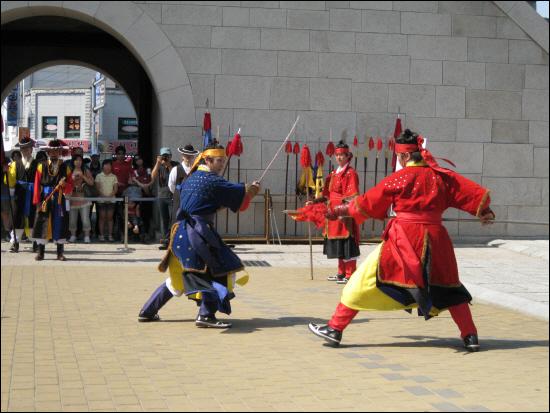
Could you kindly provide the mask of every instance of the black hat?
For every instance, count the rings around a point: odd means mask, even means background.
[[[32,139],[27,137],[24,137],[18,142],[13,146],[20,149],[21,149],[29,147],[34,147],[35,143],[36,142]]]
[[[183,147],[184,148],[180,147],[178,148],[178,152],[185,155],[196,155],[200,152],[199,151],[194,149],[194,147],[190,144],[187,145]]]

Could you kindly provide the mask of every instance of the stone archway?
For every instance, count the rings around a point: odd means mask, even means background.
[[[163,144],[166,127],[196,126],[195,109],[189,78],[178,54],[164,33],[150,17],[138,6],[128,1],[71,1],[17,2],[3,1],[1,5],[1,26],[19,19],[40,16],[60,16],[82,21],[103,30],[122,43],[141,65],[151,82],[158,106],[152,113],[152,128],[153,150],[158,149]]]

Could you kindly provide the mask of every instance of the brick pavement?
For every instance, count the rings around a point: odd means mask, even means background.
[[[403,312],[381,313],[362,313],[344,334],[343,345],[338,349],[329,348],[307,331],[307,321],[322,322],[328,318],[338,300],[340,287],[322,279],[332,271],[326,267],[317,268],[315,281],[310,281],[307,267],[250,267],[251,282],[238,290],[231,319],[235,327],[226,331],[197,329],[193,323],[197,307],[183,298],[173,298],[161,312],[162,323],[140,324],[135,320],[140,307],[164,277],[155,270],[156,263],[148,256],[136,262],[120,260],[108,254],[94,256],[95,261],[58,263],[52,260],[36,265],[29,254],[19,254],[18,258],[2,253],[1,299],[2,305],[2,383],[1,411],[63,410],[108,411],[182,410],[193,411],[313,411],[317,410],[356,411],[412,410],[417,411],[511,411],[548,410],[548,322],[499,307],[476,303],[473,312],[480,334],[482,352],[470,354],[463,352],[457,330],[447,313],[427,322]],[[207,347],[209,359],[199,359],[196,354]]]

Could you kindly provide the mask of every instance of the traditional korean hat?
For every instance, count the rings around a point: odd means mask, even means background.
[[[194,149],[194,147],[190,144],[189,144],[182,147],[178,147],[178,152],[184,155],[189,155],[193,156],[199,154],[199,151]]]
[[[35,141],[32,139],[28,137],[24,137],[18,142],[13,146],[20,149],[21,149],[29,147],[34,147],[35,145]]]

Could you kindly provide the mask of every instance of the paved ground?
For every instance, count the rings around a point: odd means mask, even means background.
[[[456,249],[463,281],[473,293],[492,291],[488,299],[515,297],[531,307],[546,308],[546,321],[543,314],[533,316],[476,298],[472,309],[479,331],[483,351],[471,354],[463,352],[456,328],[447,313],[427,322],[403,312],[361,313],[345,333],[342,347],[332,350],[306,330],[307,321],[325,322],[337,304],[341,287],[323,280],[332,270],[332,264],[320,255],[320,246],[315,246],[315,280],[309,280],[308,246],[238,245],[236,250],[245,261],[267,261],[270,267],[249,267],[251,283],[238,290],[231,319],[235,326],[228,331],[206,330],[194,328],[195,305],[183,298],[173,298],[161,312],[163,323],[137,324],[137,311],[165,276],[155,271],[160,253],[154,246],[134,246],[138,251],[122,254],[115,245],[71,245],[67,247],[68,262],[55,262],[54,247],[48,246],[47,261],[36,264],[29,253],[7,254],[7,243],[2,243],[1,309],[2,315],[2,411],[86,410],[293,411],[389,411],[509,411],[548,410],[548,258],[536,257],[497,246],[488,248],[461,246]],[[366,254],[372,247],[362,247]]]

